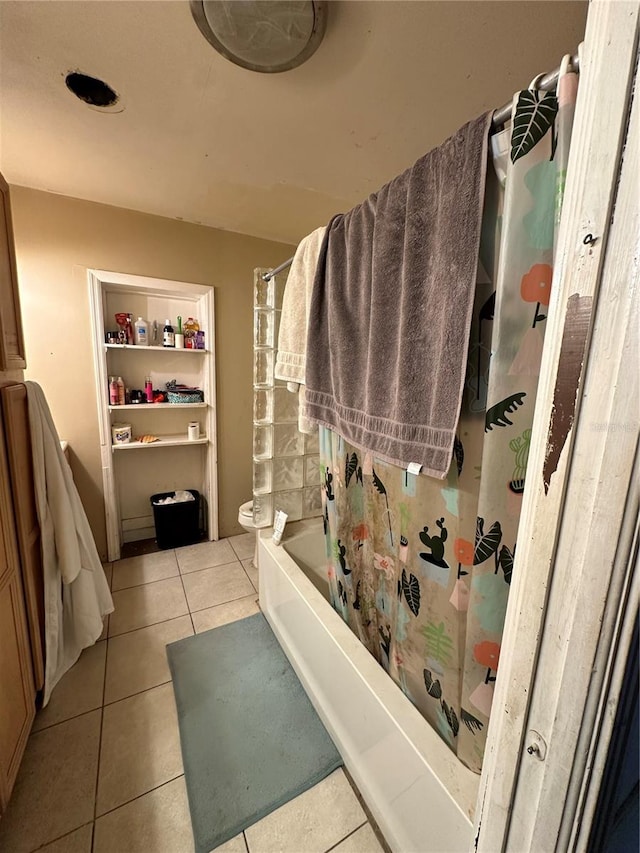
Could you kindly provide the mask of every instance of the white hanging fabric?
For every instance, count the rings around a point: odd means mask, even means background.
[[[83,649],[95,643],[102,633],[104,616],[113,611],[113,601],[91,530],[68,464],[64,456],[57,431],[42,389],[36,382],[26,382],[33,461],[36,505],[41,532],[44,580],[45,644],[45,678],[43,706],[48,703],[52,690],[63,675],[77,660]]]

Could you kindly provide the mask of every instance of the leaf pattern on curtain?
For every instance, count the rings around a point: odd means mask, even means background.
[[[555,206],[562,195],[576,87],[561,77],[558,96],[522,92],[514,98],[514,130],[505,130],[496,141],[506,157],[506,179],[503,196],[496,177],[486,191],[494,199],[485,206],[481,260],[489,278],[477,283],[463,405],[451,467],[446,482],[415,475],[374,457],[326,429],[319,429],[325,530],[330,558],[329,582],[333,606],[422,714],[469,768],[480,771],[499,660],[502,630],[513,571],[518,524],[525,482],[546,315],[549,306],[553,264],[553,232],[557,219]],[[557,192],[549,192],[550,174]]]
[[[527,155],[552,127],[558,111],[558,103],[554,94],[546,93],[542,96],[536,91],[524,90],[518,96],[513,123],[513,129],[511,141],[511,162],[514,163],[523,156]]]

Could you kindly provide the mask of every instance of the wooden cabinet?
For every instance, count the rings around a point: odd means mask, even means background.
[[[0,418],[0,814],[4,811],[13,786],[35,714],[35,689],[20,567],[18,555],[4,432]]]
[[[43,683],[42,632],[40,620],[42,616],[42,576],[39,551],[39,529],[33,506],[33,482],[28,451],[29,434],[24,384],[20,384],[25,363],[8,187],[0,174],[0,384],[9,396],[11,411],[8,419],[0,406],[0,817],[6,808],[18,771],[35,714],[36,684],[33,653],[35,649],[35,669],[38,687]],[[24,583],[19,544],[27,549],[27,566],[33,575]],[[25,584],[30,595],[29,607],[33,612],[31,637],[25,595]]]
[[[9,194],[9,187],[0,174],[0,320],[0,371],[12,371],[25,369],[26,363],[18,290],[16,264]]]
[[[12,496],[19,559],[21,568],[35,686],[38,691],[44,687],[44,581],[40,529],[35,500],[33,467],[27,395],[27,389],[23,383],[10,383],[4,384],[0,383],[0,412],[5,433],[7,458]]]

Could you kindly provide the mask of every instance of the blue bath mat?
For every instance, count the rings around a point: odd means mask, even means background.
[[[167,649],[178,713],[182,753],[196,853],[208,853],[278,807],[316,784],[344,763],[341,758],[263,615],[258,614],[170,644]]]

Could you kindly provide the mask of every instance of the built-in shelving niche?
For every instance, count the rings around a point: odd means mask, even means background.
[[[209,540],[218,538],[216,409],[214,318],[214,288],[201,285],[94,270],[88,270],[93,337],[97,403],[99,420],[108,551],[109,561],[119,560],[122,543],[154,537],[153,515],[149,499],[152,494],[180,489],[197,489],[203,497],[203,520]],[[196,318],[205,334],[206,350],[167,349],[158,344],[146,347],[105,343],[106,333],[117,329],[115,312],[131,313],[134,321],[140,315],[151,323],[157,322],[160,333],[167,317],[175,324],[177,316]],[[154,388],[164,390],[167,382],[176,379],[179,383],[201,388],[204,393],[204,403],[173,403],[109,405],[108,381],[110,375],[121,376],[128,389],[143,390],[145,376],[151,377]],[[132,424],[132,442],[122,445],[112,444],[112,426],[117,423]],[[188,440],[188,423],[199,422],[200,439]],[[160,438],[156,443],[142,443],[135,438],[149,433]]]

